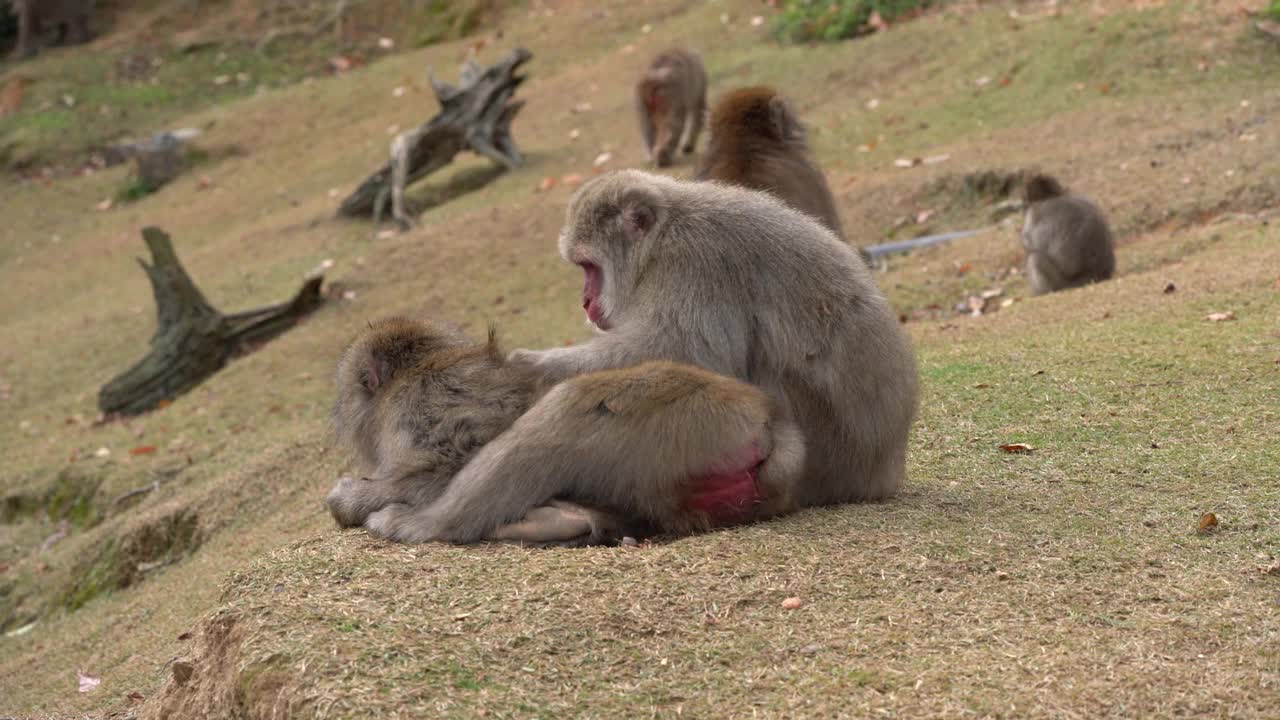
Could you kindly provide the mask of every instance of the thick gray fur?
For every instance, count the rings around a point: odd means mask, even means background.
[[[1107,280],[1113,276],[1115,269],[1114,240],[1104,214],[1092,201],[1079,195],[1066,194],[1029,204],[1021,237],[1027,255],[1026,274],[1034,294],[1042,294]]]

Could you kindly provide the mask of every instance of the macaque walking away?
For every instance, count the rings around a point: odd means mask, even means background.
[[[589,479],[595,492],[558,494],[511,515],[510,519],[469,540],[499,540],[562,545],[599,544],[650,531],[681,533],[761,517],[781,503],[757,489],[760,469],[771,455],[790,458],[793,472],[803,449],[798,438],[786,438],[780,451],[770,427],[770,402],[753,387],[686,366],[660,362],[579,377],[550,390],[525,417],[519,417],[542,393],[529,366],[504,361],[491,334],[488,344],[473,343],[462,333],[431,324],[395,318],[376,322],[351,345],[339,363],[335,425],[341,439],[357,450],[370,474],[368,479],[342,478],[327,499],[331,512],[341,526],[364,525],[370,514],[388,507],[424,508],[441,495],[462,468],[513,424],[540,434],[540,456],[508,478],[513,487],[527,483],[523,476],[554,468],[568,476]],[[607,489],[613,478],[636,472],[652,482],[653,495],[633,498]],[[648,446],[633,446],[631,468],[602,460],[595,446],[616,454],[626,439],[636,439]]]
[[[788,512],[800,507],[887,498],[898,492],[904,480],[907,439],[917,405],[917,369],[907,336],[855,251],[816,220],[764,192],[716,183],[692,182],[631,170],[609,173],[586,183],[572,198],[560,239],[561,256],[584,270],[583,307],[600,332],[581,345],[540,351],[515,350],[510,360],[532,366],[545,383],[558,383],[503,435],[488,444],[456,475],[439,500],[425,507],[390,506],[367,518],[370,533],[409,542],[478,540],[556,497],[630,516],[675,519],[692,506],[721,523]],[[687,365],[695,365],[679,383],[663,376]]]
[[[760,86],[737,89],[720,99],[712,109],[710,123],[710,141],[695,176],[699,180],[713,180],[769,192],[790,205],[816,218],[843,240],[845,235],[832,194],[822,172],[813,161],[806,139],[805,129],[786,101],[773,88]]]
[[[1115,271],[1114,240],[1106,219],[1100,208],[1087,198],[1068,192],[1053,178],[1047,175],[1036,175],[1026,182],[1024,193],[1026,211],[1021,240],[1027,254],[1026,275],[1034,294],[1042,294],[1110,279]]]
[[[683,153],[693,153],[703,125],[706,108],[706,74],[700,57],[691,51],[671,48],[655,57],[636,86],[636,104],[645,145],[651,161],[658,167],[666,167],[672,164],[676,148],[683,143]]]

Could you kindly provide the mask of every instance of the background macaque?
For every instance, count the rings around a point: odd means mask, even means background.
[[[841,238],[846,237],[832,195],[822,172],[813,161],[806,140],[805,129],[786,101],[772,88],[762,86],[737,89],[720,99],[711,111],[709,145],[695,176],[697,180],[714,180],[770,192],[788,204],[815,217]]]
[[[706,74],[700,57],[693,52],[681,49],[671,49],[660,54],[655,58],[636,85],[636,103],[644,141],[651,161],[659,167],[668,167],[673,161],[676,148],[683,142],[683,153],[693,153],[702,128],[706,107]]]
[[[459,331],[443,325],[391,317],[373,323],[346,349],[338,365],[334,426],[340,441],[355,450],[368,475],[362,478],[342,477],[326,500],[330,511],[341,527],[362,525],[369,514],[391,503],[428,504],[443,492],[452,478],[481,447],[504,431],[526,410],[536,394],[536,381],[528,369],[506,363],[491,331],[487,343],[476,343]],[[495,530],[490,539],[543,543],[604,541],[620,530],[613,518],[565,503],[553,503],[531,513],[519,526]]]
[[[1081,286],[1111,278],[1115,270],[1114,243],[1112,233],[1101,210],[1090,199],[1067,192],[1054,178],[1047,175],[1036,175],[1026,182],[1024,194],[1026,213],[1021,239],[1027,254],[1026,274],[1034,295]]]
[[[18,33],[17,44],[13,53],[14,58],[24,58],[32,56],[46,43],[56,45],[88,42],[91,38],[90,24],[94,11],[94,0],[11,0],[11,10],[18,19]]]
[[[580,345],[543,351],[514,351],[511,359],[531,365],[547,383],[560,382],[502,435],[481,449],[436,502],[424,507],[388,506],[365,521],[371,533],[406,542],[479,540],[555,497],[650,520],[672,520],[693,506],[722,523],[772,515],[806,506],[885,498],[897,493],[904,479],[906,442],[917,404],[917,373],[908,339],[855,251],[815,220],[766,193],[715,183],[688,182],[632,170],[610,173],[586,183],[571,200],[560,241],[561,256],[585,270],[584,309],[601,332]],[[655,359],[691,364],[684,379],[662,378],[675,365],[638,365]]]

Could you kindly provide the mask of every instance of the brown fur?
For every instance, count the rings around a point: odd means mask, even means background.
[[[1021,239],[1027,256],[1025,273],[1034,294],[1042,294],[1103,281],[1112,277],[1115,270],[1114,239],[1105,216],[1099,207],[1087,198],[1068,192],[1053,176],[1037,175],[1027,181],[1024,192],[1026,214]]]
[[[551,498],[563,497],[623,514],[696,530],[699,518],[682,515],[677,499],[693,478],[716,466],[738,467],[729,459],[750,443],[758,443],[760,504],[744,519],[757,519],[807,506],[894,496],[904,481],[907,440],[917,404],[917,373],[908,338],[855,252],[820,223],[768,194],[718,183],[690,182],[631,170],[606,174],[585,184],[572,198],[560,239],[561,256],[587,270],[584,305],[602,331],[581,345],[541,351],[515,350],[511,359],[532,365],[554,388],[502,435],[479,452],[435,503],[420,510],[391,506],[369,517],[369,532],[407,542],[479,540]],[[685,375],[671,390],[666,374],[678,371]],[[646,412],[628,413],[633,404]]]
[[[655,57],[636,85],[636,106],[645,146],[651,162],[660,167],[667,167],[673,162],[676,148],[683,142],[683,152],[687,154],[694,152],[703,124],[706,108],[706,74],[700,57],[695,53],[682,49],[670,49]]]

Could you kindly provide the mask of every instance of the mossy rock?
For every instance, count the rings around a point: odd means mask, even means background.
[[[99,523],[102,519],[102,513],[96,502],[97,492],[103,481],[103,477],[87,467],[73,465],[65,468],[59,472],[54,481],[44,495],[43,504],[49,519],[54,522],[65,520],[78,529],[86,529]]]
[[[194,551],[202,541],[197,512],[188,508],[184,508],[136,527],[121,538],[109,538],[101,545],[97,554],[80,563],[72,573],[73,583],[63,594],[59,603],[71,611],[77,610],[95,597],[106,592],[127,587],[141,580],[149,571],[178,560]]]

